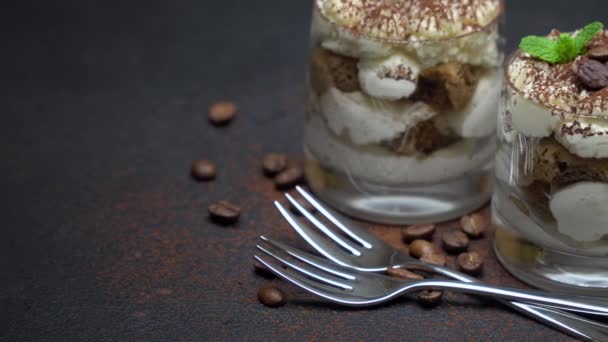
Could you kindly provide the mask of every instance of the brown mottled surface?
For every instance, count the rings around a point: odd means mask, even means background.
[[[467,297],[449,295],[444,306],[428,311],[405,299],[380,308],[354,310],[324,304],[279,281],[253,275],[251,258],[256,237],[262,233],[287,242],[301,244],[278,216],[270,201],[281,196],[262,175],[259,162],[265,152],[278,151],[300,156],[308,27],[311,4],[305,1],[183,1],[175,2],[147,1],[139,7],[132,2],[56,1],[21,2],[1,11],[3,44],[0,102],[2,106],[0,179],[3,236],[0,240],[0,341],[95,341],[330,340],[495,341],[537,340],[566,341],[568,337],[492,303],[481,303]],[[579,2],[574,12],[569,1],[553,1],[551,13],[543,11],[541,2],[509,0],[512,39],[530,31],[544,33],[556,22],[576,24],[562,26],[565,31],[592,20],[605,4],[601,1]],[[218,227],[207,220],[206,205],[218,199],[228,199],[243,207],[240,223],[233,227]],[[207,123],[207,106],[218,100],[232,100],[240,106],[238,116],[229,127],[217,128]],[[285,307],[270,310],[257,302],[257,287],[269,282],[281,285],[292,299]],[[498,265],[487,245],[475,242],[472,248],[489,257],[483,278],[495,284],[522,286]],[[216,181],[199,184],[188,175],[192,160],[201,158],[213,160],[219,167]],[[370,226],[374,232],[402,249],[397,228]]]

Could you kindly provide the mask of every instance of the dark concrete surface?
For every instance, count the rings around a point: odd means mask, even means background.
[[[305,93],[304,80],[311,1],[260,0],[166,1],[5,1],[0,12],[1,42],[0,71],[2,122],[0,126],[0,194],[3,235],[0,239],[0,341],[121,341],[348,340],[467,341],[568,340],[566,336],[489,302],[485,304],[460,296],[451,296],[445,305],[430,311],[405,300],[378,309],[352,310],[326,305],[277,280],[267,280],[252,273],[251,258],[256,237],[262,233],[287,241],[297,241],[270,204],[280,195],[260,173],[259,160],[264,152],[278,150],[299,157]],[[511,49],[524,33],[543,33],[555,26],[567,31],[595,19],[605,19],[608,7],[605,1],[534,1],[508,0],[507,33]],[[218,227],[207,221],[206,207],[211,201],[227,198],[243,206],[241,222],[235,227]],[[207,105],[222,98],[239,104],[239,116],[231,126],[217,130],[206,122]],[[292,300],[282,309],[267,309],[256,301],[257,288],[268,281],[282,285]],[[213,183],[197,183],[188,176],[191,160],[204,157],[218,162],[219,178]],[[486,243],[474,247],[491,256],[483,279],[496,283],[523,287],[497,264]],[[398,245],[398,230],[374,226],[373,231]]]

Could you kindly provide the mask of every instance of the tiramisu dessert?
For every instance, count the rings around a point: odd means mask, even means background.
[[[502,59],[499,29],[503,3],[499,0],[316,0],[312,31],[312,49],[310,59],[310,106],[306,122],[305,145],[309,160],[307,173],[312,189],[329,202],[353,215],[373,220],[392,222],[425,221],[455,217],[474,209],[489,198],[491,186],[488,182],[491,162],[495,152],[495,133],[501,74],[499,69]],[[416,208],[410,208],[402,195],[417,201]]]
[[[506,82],[500,133],[500,144],[496,168],[498,181],[494,204],[494,211],[497,223],[504,229],[514,231],[537,246],[575,255],[608,258],[608,31],[604,31],[601,23],[595,22],[573,33],[564,33],[554,30],[546,37],[531,36],[523,39],[519,50],[507,62],[505,69]],[[596,285],[602,282],[608,287],[608,259],[604,259],[604,279],[595,278]]]

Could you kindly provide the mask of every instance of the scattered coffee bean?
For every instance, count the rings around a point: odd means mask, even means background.
[[[482,215],[477,213],[469,216],[463,216],[460,221],[461,227],[462,229],[470,238],[477,239],[482,237],[490,224],[490,220]]]
[[[413,241],[409,246],[409,251],[410,255],[416,258],[421,258],[422,256],[436,253],[440,252],[438,247],[434,244],[428,241],[419,239]]]
[[[297,198],[294,198],[301,206],[309,212],[314,214],[316,212],[316,208],[314,206],[304,199],[295,197]],[[290,201],[289,203],[289,207],[292,212],[293,213],[297,215],[302,215],[302,214]]]
[[[483,259],[478,253],[474,252],[470,252],[468,253],[464,253],[460,254],[457,258],[457,262],[460,270],[465,273],[472,275],[477,275],[481,273],[483,266]]]
[[[444,254],[440,252],[435,252],[433,253],[427,254],[420,257],[420,261],[421,261],[441,266],[445,266],[447,262],[447,258],[446,258],[445,254]]]
[[[191,169],[191,175],[196,179],[202,181],[208,181],[214,179],[216,175],[216,164],[208,160],[198,160],[193,162]]]
[[[417,293],[417,300],[420,305],[427,308],[432,308],[437,306],[441,303],[443,295],[443,291],[433,290],[424,290]]]
[[[420,280],[424,279],[424,277],[418,274],[412,272],[406,269],[400,268],[395,268],[389,267],[386,272],[386,274],[392,277],[408,280]]]
[[[302,182],[304,178],[304,174],[301,168],[293,166],[278,174],[274,179],[276,188],[283,190],[291,188],[298,184]]]
[[[599,46],[589,50],[588,54],[589,58],[602,62],[608,62],[608,45],[602,45],[604,46]]]
[[[258,300],[266,306],[273,308],[283,306],[286,302],[285,295],[282,290],[275,286],[271,285],[267,285],[259,289],[258,294]]]
[[[431,239],[437,227],[433,224],[425,224],[423,225],[415,225],[407,227],[402,230],[402,237],[404,242],[408,243],[415,240],[422,239],[427,240]]]
[[[590,60],[582,60],[576,63],[575,70],[579,80],[586,86],[591,89],[601,89],[608,86],[608,67],[596,60],[588,59]]]
[[[470,241],[466,234],[461,231],[453,231],[447,232],[443,234],[442,239],[444,250],[450,253],[459,253],[465,251],[468,247]]]
[[[268,176],[274,176],[279,173],[283,171],[287,168],[288,162],[287,156],[283,154],[275,153],[271,153],[264,156],[263,161],[263,167],[264,173]]]
[[[235,116],[237,111],[237,107],[234,103],[228,102],[217,102],[212,105],[209,109],[209,121],[215,125],[219,126],[228,124]]]
[[[222,224],[231,224],[236,222],[239,218],[241,208],[227,201],[219,201],[208,206],[208,210],[210,217],[214,222]]]

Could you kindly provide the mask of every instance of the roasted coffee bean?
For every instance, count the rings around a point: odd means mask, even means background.
[[[443,246],[444,250],[450,253],[459,253],[465,251],[468,247],[470,241],[466,234],[461,231],[454,230],[449,232],[444,233],[442,237]]]
[[[490,224],[490,219],[480,214],[476,213],[469,216],[463,216],[460,221],[461,228],[470,238],[477,239],[482,237]]]
[[[599,46],[592,49],[588,51],[588,54],[589,58],[602,62],[607,62],[608,60],[608,45],[602,45],[604,46]]]
[[[413,241],[409,246],[409,251],[410,255],[416,258],[421,258],[422,256],[436,253],[440,253],[439,248],[434,244],[428,241],[419,239]]]
[[[392,277],[408,280],[420,280],[424,279],[424,277],[418,274],[412,272],[406,269],[400,268],[395,268],[389,267],[386,272],[386,274]]]
[[[202,181],[208,181],[214,179],[216,175],[216,164],[208,160],[198,160],[193,162],[191,169],[191,175],[196,179]]]
[[[222,224],[232,224],[239,220],[241,208],[227,201],[219,201],[208,206],[208,210],[210,217],[214,222]]]
[[[608,67],[597,60],[590,60],[583,60],[577,63],[575,67],[575,70],[579,80],[586,86],[591,89],[601,89],[608,86]]]
[[[441,252],[432,252],[434,253],[427,254],[420,257],[420,261],[421,261],[441,266],[445,266],[447,262],[446,255]]]
[[[309,212],[314,214],[316,212],[316,208],[309,202],[302,198],[294,198],[298,204],[299,204],[305,209]],[[292,212],[293,213],[297,215],[304,215],[292,204],[290,200],[289,203],[289,207]]]
[[[298,184],[302,182],[304,178],[304,174],[301,168],[292,166],[277,175],[274,180],[276,188],[283,190],[291,188]]]
[[[274,176],[279,173],[283,171],[287,168],[288,162],[287,156],[283,154],[275,153],[271,153],[264,156],[263,161],[263,167],[264,173],[268,176]]]
[[[463,272],[472,275],[477,275],[481,273],[483,266],[484,262],[482,258],[478,253],[474,252],[470,252],[468,253],[464,253],[460,254],[457,258],[458,268]]]
[[[432,308],[437,306],[442,303],[443,291],[433,290],[424,290],[417,293],[417,300],[420,305],[427,308]]]
[[[415,240],[420,239],[428,240],[432,238],[433,234],[435,233],[436,227],[434,224],[423,224],[421,225],[415,225],[407,227],[402,230],[402,237],[404,242],[408,243]]]
[[[237,111],[237,107],[234,103],[228,102],[217,102],[210,106],[209,113],[208,117],[210,122],[215,125],[219,126],[228,124],[235,116]]]
[[[286,301],[286,297],[282,290],[275,286],[271,285],[267,285],[259,289],[258,294],[258,300],[266,306],[274,308],[279,307],[285,305]]]

